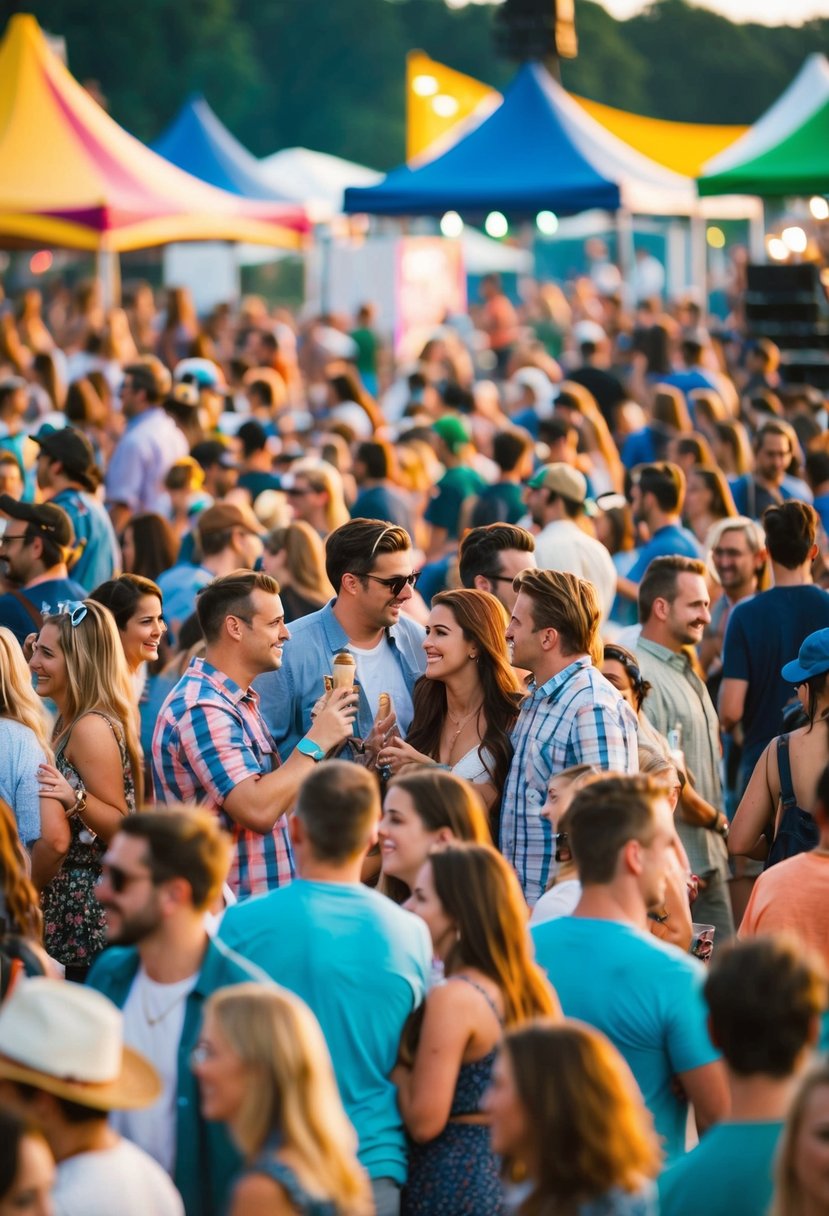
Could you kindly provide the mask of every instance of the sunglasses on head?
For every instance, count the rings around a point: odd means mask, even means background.
[[[407,575],[394,576],[387,578],[383,578],[369,574],[361,576],[376,582],[390,590],[394,597],[398,597],[406,585],[414,586],[420,574],[420,571]]]

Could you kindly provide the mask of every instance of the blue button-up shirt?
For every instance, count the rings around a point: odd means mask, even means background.
[[[634,712],[614,688],[592,665],[589,656],[581,656],[539,687],[531,685],[529,694],[523,704],[512,737],[514,753],[504,792],[501,811],[500,850],[515,869],[529,906],[533,906],[546,888],[551,874],[553,855],[551,823],[539,815],[546,798],[549,779],[554,774],[578,764],[591,764],[603,770],[625,773],[638,772],[637,724]]]
[[[333,656],[348,647],[349,639],[333,612],[335,599],[319,610],[290,624],[291,638],[285,644],[281,669],[259,677],[253,684],[259,694],[261,712],[283,759],[287,758],[311,725],[311,710],[324,691],[323,675],[332,672]],[[385,631],[394,660],[398,663],[409,692],[425,669],[425,656],[421,646],[426,633],[423,626],[402,614],[397,623]],[[359,702],[354,734],[364,739],[372,729],[374,717],[364,690],[359,688]]]

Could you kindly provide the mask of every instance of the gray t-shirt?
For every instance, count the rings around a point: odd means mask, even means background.
[[[34,732],[25,725],[8,718],[0,718],[0,797],[13,809],[21,841],[29,848],[41,835],[40,808],[37,774],[38,766],[46,761],[46,756]]]

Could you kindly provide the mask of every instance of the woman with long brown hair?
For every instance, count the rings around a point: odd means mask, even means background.
[[[517,1209],[518,1216],[650,1216],[656,1211],[653,1180],[660,1168],[661,1154],[652,1121],[630,1070],[618,1051],[599,1031],[575,1021],[559,1024],[538,1020],[508,1033],[494,1066],[492,1086],[484,1101],[491,1120],[492,1151],[502,1155],[518,1179],[529,1181],[533,1189]]]
[[[402,903],[410,897],[417,876],[435,846],[455,840],[491,844],[492,840],[484,811],[469,783],[451,773],[435,767],[411,765],[390,782],[385,793],[382,817],[378,829],[382,867],[378,889],[397,903]]]
[[[436,849],[421,869],[408,907],[423,919],[429,929],[435,954],[443,962],[446,981],[431,989],[424,1004],[418,1043],[412,1055],[406,1038],[395,1074],[400,1109],[411,1140],[408,1182],[403,1194],[402,1216],[459,1216],[483,1213],[496,1216],[503,1211],[496,1162],[488,1143],[487,1116],[481,1106],[503,1030],[536,1016],[558,1014],[556,996],[532,958],[527,931],[527,909],[515,875],[501,855],[487,845],[455,843]]]
[[[278,580],[286,623],[321,609],[335,594],[325,571],[325,552],[321,538],[311,525],[302,520],[296,520],[286,526],[274,528],[264,540],[263,570]]]
[[[414,712],[411,726],[405,741],[396,736],[388,739],[381,749],[378,762],[396,772],[408,762],[448,765],[455,774],[473,782],[489,811],[499,803],[512,755],[509,736],[519,711],[520,685],[509,659],[505,635],[508,622],[504,608],[492,594],[476,590],[462,589],[434,595],[423,644],[427,659],[426,674],[416,683],[413,696]]]

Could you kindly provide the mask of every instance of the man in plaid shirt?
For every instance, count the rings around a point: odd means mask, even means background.
[[[637,725],[635,714],[612,685],[593,667],[593,655],[597,653],[600,612],[596,590],[590,582],[568,573],[549,570],[526,570],[514,580],[518,594],[506,635],[515,667],[531,670],[532,679],[512,736],[514,753],[503,795],[501,812],[500,851],[515,868],[528,904],[532,907],[546,889],[552,870],[554,849],[550,822],[540,816],[550,776],[574,765],[591,764],[603,770],[632,774],[638,771]]]
[[[283,765],[260,713],[258,695],[250,686],[256,676],[280,667],[283,643],[289,639],[277,582],[265,574],[240,570],[209,583],[198,596],[197,611],[207,645],[204,658],[194,659],[163,705],[154,731],[152,757],[154,783],[159,802],[200,803],[215,811],[232,832],[236,850],[228,881],[239,899],[266,892],[292,879],[294,867],[285,819],[302,781],[322,757],[350,736],[356,707],[356,695],[350,690],[335,691]]]

